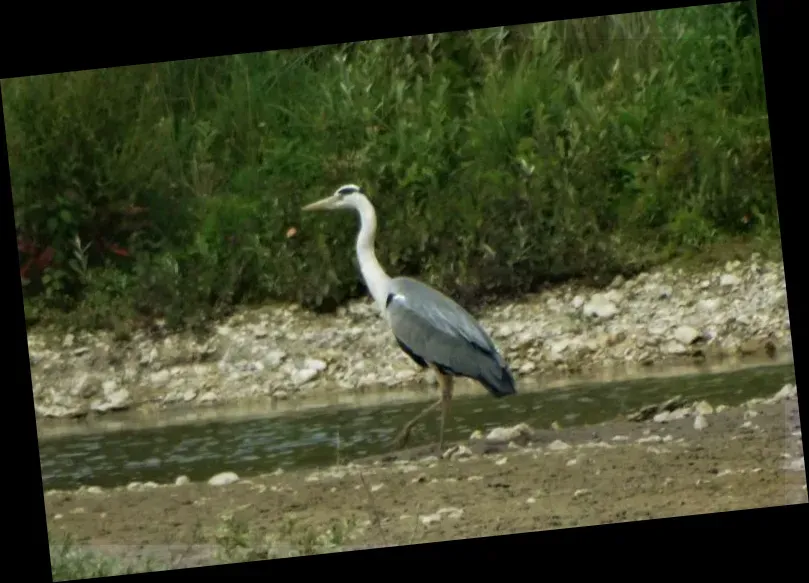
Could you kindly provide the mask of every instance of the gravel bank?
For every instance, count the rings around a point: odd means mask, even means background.
[[[35,330],[28,333],[37,414],[40,419],[88,419],[126,410],[205,409],[256,401],[275,406],[403,390],[430,391],[433,376],[420,373],[395,344],[369,301],[356,301],[332,315],[314,315],[292,306],[280,305],[244,310],[217,326],[214,334],[204,339],[182,334],[157,338],[138,331],[129,341],[114,340],[109,334],[76,331],[57,338]],[[512,364],[522,390],[549,386],[556,381],[597,374],[615,377],[664,366],[706,364],[749,359],[790,359],[791,347],[783,264],[763,261],[754,253],[749,259],[689,273],[665,267],[629,280],[618,278],[602,290],[566,285],[487,309],[480,318]],[[458,391],[469,390],[469,384],[461,382]]]

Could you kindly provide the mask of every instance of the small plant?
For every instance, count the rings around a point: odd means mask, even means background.
[[[128,561],[106,556],[97,551],[84,549],[76,545],[71,537],[66,537],[62,542],[50,545],[50,558],[53,581],[64,581],[138,573],[151,572],[171,568],[152,559],[132,560]]]
[[[303,556],[343,550],[359,530],[355,517],[333,520],[326,529],[317,529],[309,525],[302,524],[294,517],[286,517],[274,533],[259,534],[258,529],[252,528],[244,521],[235,520],[232,516],[226,516],[213,538],[220,548],[218,559],[224,562],[239,562],[277,558],[289,556]]]
[[[72,241],[72,257],[68,263],[76,275],[81,285],[88,285],[90,275],[87,252],[91,245],[91,242],[83,246],[78,233]]]

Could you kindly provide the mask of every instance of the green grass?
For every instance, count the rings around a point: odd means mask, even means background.
[[[285,517],[271,534],[232,516],[222,516],[221,522],[214,532],[206,533],[201,531],[194,536],[196,545],[213,545],[214,551],[204,562],[209,565],[233,563],[337,552],[351,547],[354,539],[361,534],[356,519],[351,517],[341,520],[336,520],[326,527],[318,529],[300,522],[293,517]],[[183,554],[179,549],[171,559],[156,559],[147,555],[135,555],[127,559],[107,554],[78,545],[70,536],[50,545],[51,567],[54,581],[62,581],[166,570],[184,567]]]
[[[59,543],[50,545],[50,556],[52,576],[54,581],[66,581],[138,573],[151,572],[171,568],[148,558],[128,560],[129,561],[107,556],[99,552],[84,549],[76,545],[69,537]]]
[[[354,220],[346,216],[301,216],[300,206],[349,181],[365,186],[381,217],[377,255],[391,273],[417,275],[468,303],[524,293],[544,283],[584,276],[604,279],[731,244],[779,251],[779,232],[758,36],[749,2],[579,20],[7,80],[2,83],[18,233],[55,252],[49,269],[24,281],[28,320],[56,321],[61,313],[73,325],[131,330],[131,324],[162,316],[171,327],[201,324],[237,305],[280,300],[326,311],[363,292],[353,258]],[[123,258],[102,247],[102,240],[128,249]]]

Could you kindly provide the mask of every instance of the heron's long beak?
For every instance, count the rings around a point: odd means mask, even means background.
[[[304,211],[327,210],[332,209],[334,204],[336,200],[336,196],[331,196],[309,204],[301,208]]]

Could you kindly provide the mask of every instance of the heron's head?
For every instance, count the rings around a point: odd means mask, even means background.
[[[301,209],[305,211],[324,210],[357,209],[360,202],[366,197],[359,186],[353,184],[342,185],[331,196],[309,204]]]

